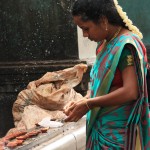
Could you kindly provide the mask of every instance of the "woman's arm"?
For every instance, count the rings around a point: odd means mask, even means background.
[[[78,121],[82,116],[86,114],[89,109],[88,108],[89,107],[91,109],[95,107],[108,106],[115,106],[123,104],[127,102],[137,100],[139,94],[138,87],[138,83],[136,75],[134,66],[128,66],[122,71],[123,85],[123,86],[117,89],[112,92],[105,95],[93,98],[86,99],[79,101],[63,111],[68,115],[68,118],[65,119],[65,121]],[[88,104],[88,107],[87,106]]]
[[[93,98],[88,99],[87,102],[89,106],[91,109],[95,107],[106,106],[111,106],[120,105],[130,101],[137,100],[139,93],[138,87],[138,83],[136,74],[134,66],[127,66],[122,72],[123,85],[122,87],[117,89],[112,92],[105,95]]]

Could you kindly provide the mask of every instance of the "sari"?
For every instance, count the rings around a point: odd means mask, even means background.
[[[90,73],[91,83],[90,81],[91,98],[104,95],[109,93],[109,92],[121,54],[125,45],[128,44],[132,45],[133,48],[131,52],[133,56],[134,60],[134,64],[138,81],[139,95],[138,99],[135,101],[129,102],[119,106],[105,107],[97,107],[91,110],[87,113],[86,130],[87,137],[86,142],[86,150],[123,150],[121,149],[130,150],[146,150],[150,149],[150,119],[148,99],[146,80],[147,68],[147,61],[146,50],[143,44],[137,35],[132,33],[128,33],[120,36],[116,38],[109,43],[107,45],[102,51],[97,55],[95,63],[92,68]]]

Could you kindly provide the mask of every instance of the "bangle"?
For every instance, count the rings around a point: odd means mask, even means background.
[[[87,100],[85,103],[88,109],[89,111],[90,109],[90,108],[87,103]]]

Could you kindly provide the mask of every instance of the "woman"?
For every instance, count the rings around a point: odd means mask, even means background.
[[[78,121],[81,117],[87,113],[87,135],[86,150],[103,150],[107,149],[112,150],[119,150],[123,149],[130,150],[137,150],[139,149],[146,150],[150,149],[150,125],[146,79],[147,70],[146,69],[147,61],[146,50],[142,42],[141,43],[142,36],[141,32],[131,22],[118,4],[117,0],[77,0],[74,5],[72,11],[74,22],[83,30],[83,36],[88,38],[93,41],[98,42],[98,47],[96,51],[97,57],[90,74],[91,80],[90,91],[90,97],[86,96],[86,98],[77,102],[71,103],[66,107],[64,111],[68,116],[67,121]]]

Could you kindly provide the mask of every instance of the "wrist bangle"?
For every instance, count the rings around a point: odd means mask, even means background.
[[[87,103],[87,100],[86,103],[85,103],[88,109],[89,111],[90,109],[90,108]]]

